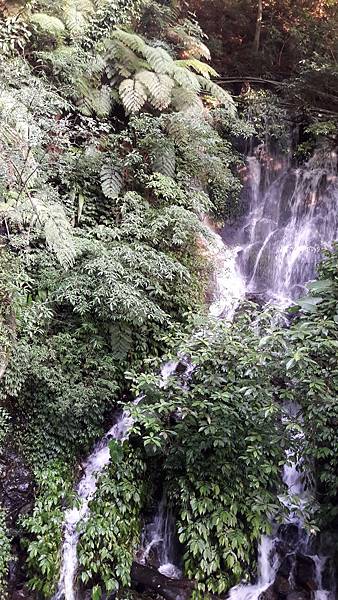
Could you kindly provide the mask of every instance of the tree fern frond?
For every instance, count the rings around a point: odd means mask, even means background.
[[[146,45],[143,54],[148,62],[150,67],[157,73],[167,74],[171,75],[174,66],[174,62],[172,58],[168,52],[162,48],[155,48],[151,46]]]
[[[120,171],[113,165],[109,164],[104,164],[101,169],[101,184],[102,190],[104,194],[107,198],[114,199],[118,197],[123,185],[123,177]]]
[[[49,200],[46,195],[47,192],[39,192],[41,193],[29,198],[23,196],[20,200],[4,203],[0,205],[0,216],[7,219],[9,223],[12,223],[21,227],[27,226],[43,232],[47,246],[55,253],[60,263],[64,266],[68,267],[74,262],[76,254],[76,250],[72,233],[72,229],[61,204]]]
[[[98,90],[94,90],[92,98],[92,106],[94,111],[98,116],[103,117],[108,117],[111,111],[112,105],[113,104],[111,90],[109,86],[103,86]]]
[[[76,36],[82,34],[86,28],[88,24],[89,17],[93,14],[94,8],[93,3],[89,0],[65,0],[64,5],[64,19],[67,27],[71,34]]]
[[[161,173],[161,174],[171,178],[174,178],[175,175],[176,161],[175,151],[173,147],[166,147],[164,148],[159,148],[155,158],[152,163],[153,172]]]
[[[234,102],[231,96],[228,92],[224,90],[218,85],[202,76],[198,76],[199,81],[202,89],[206,91],[216,98],[219,102],[226,106],[231,114],[236,115],[236,110]]]
[[[188,69],[180,66],[174,63],[174,67],[172,73],[173,78],[178,85],[182,87],[195,92],[200,92],[201,86],[198,77]]]
[[[142,70],[137,73],[134,80],[140,81],[148,91],[150,95],[150,103],[156,108],[160,110],[166,109],[171,104],[171,92],[174,84],[171,78],[166,75],[157,74],[153,72],[145,70]]]
[[[58,37],[62,37],[65,31],[65,26],[63,22],[58,18],[54,16],[49,15],[45,13],[35,12],[29,18],[30,23],[39,27],[43,31],[56,38]]]
[[[209,48],[197,37],[193,35],[188,34],[183,25],[178,25],[172,28],[170,32],[170,37],[174,39],[176,43],[180,43],[185,48],[186,52],[190,57],[198,59],[203,58],[207,60],[211,59]]]
[[[177,111],[185,112],[189,110],[202,111],[204,110],[203,104],[199,96],[196,92],[192,90],[188,90],[182,87],[175,87],[172,92],[172,103],[174,107]]]
[[[186,59],[184,60],[176,60],[175,63],[177,65],[186,68],[191,68],[195,70],[198,74],[208,78],[213,77],[218,77],[218,73],[209,65],[199,60],[195,59]]]
[[[139,53],[143,55],[146,47],[146,44],[141,37],[136,34],[132,34],[124,31],[120,29],[116,29],[112,34],[112,38],[120,41],[126,46],[134,51]]]
[[[129,71],[130,74],[134,73],[138,70],[148,68],[148,63],[138,56],[132,49],[128,47],[118,40],[115,40],[109,44],[107,52],[107,57],[110,61],[114,61],[112,65],[108,65],[107,72],[109,77],[109,71],[115,72],[119,72],[124,69]]]
[[[142,83],[138,81],[131,79],[126,79],[120,84],[119,89],[119,93],[123,104],[127,114],[134,113],[138,111],[142,108],[145,103],[147,99],[147,95],[146,90]]]

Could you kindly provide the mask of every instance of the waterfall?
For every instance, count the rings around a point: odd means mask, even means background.
[[[110,456],[109,443],[111,439],[120,440],[126,439],[128,430],[131,424],[131,418],[125,411],[113,426],[95,448],[84,464],[84,474],[79,483],[76,490],[80,505],[66,511],[65,515],[64,532],[64,539],[62,551],[62,561],[60,577],[58,588],[56,595],[54,596],[55,600],[75,600],[74,582],[78,565],[77,554],[77,548],[79,536],[77,528],[78,524],[86,519],[89,513],[89,503],[95,493],[99,475],[108,464],[110,460]]]
[[[245,296],[245,284],[237,263],[238,248],[226,247],[220,235],[215,232],[211,225],[205,217],[204,222],[210,235],[211,243],[205,239],[207,255],[213,264],[212,299],[209,309],[209,313],[212,317],[224,319],[231,322],[240,301]],[[175,521],[171,512],[167,505],[165,491],[153,520],[145,526],[142,537],[142,547],[138,558],[139,562],[146,564],[152,554],[156,555],[155,563],[160,573],[172,578],[178,578],[183,574],[177,564],[177,559],[174,547],[176,539],[175,530]],[[192,364],[187,364],[181,385],[186,385],[194,368]]]
[[[337,236],[337,217],[338,183],[335,171],[336,156],[332,154],[328,160],[320,160],[316,156],[304,169],[291,169],[285,161],[271,161],[266,167],[257,155],[249,157],[247,163],[246,205],[245,216],[233,226],[225,245],[221,237],[207,224],[213,243],[206,242],[207,252],[214,265],[213,295],[209,310],[211,316],[231,321],[241,299],[248,293],[282,306],[287,306],[303,293],[305,283],[314,277],[323,246],[330,246]],[[89,504],[95,493],[99,476],[110,461],[109,439],[125,440],[133,420],[125,411],[96,447],[84,465],[84,474],[76,489],[80,504],[65,512],[64,535],[60,580],[55,600],[76,600],[75,582],[78,563],[77,559],[78,527],[89,516]],[[279,542],[289,535],[287,527],[293,527],[293,542],[287,541],[291,556],[301,553],[314,564],[314,600],[334,600],[333,584],[325,590],[323,574],[329,559],[319,554],[310,554],[310,541],[304,534],[300,518],[294,514],[288,523],[270,536],[263,536],[258,549],[258,579],[255,585],[238,585],[230,591],[230,600],[263,600],[265,592],[273,583],[281,563],[277,550]],[[164,495],[153,521],[144,532],[141,559],[145,563],[156,545],[159,549],[158,568],[164,574],[174,578],[180,575],[173,550],[175,535],[175,524]],[[287,460],[283,476],[290,500],[295,493],[301,498],[305,494],[300,464],[296,465]],[[161,386],[165,387],[168,379],[178,367],[179,360],[165,364],[161,373]],[[189,377],[194,365],[187,365],[185,380]],[[291,568],[290,579],[294,576]]]
[[[247,163],[247,207],[244,219],[235,225],[235,233],[233,238],[240,249],[238,266],[246,282],[247,292],[259,295],[266,301],[271,301],[281,306],[288,306],[290,302],[304,293],[304,284],[314,277],[316,266],[320,259],[323,246],[330,247],[337,236],[337,215],[338,181],[335,168],[335,156],[333,152],[325,161],[315,156],[305,168],[293,169],[278,161],[276,170],[263,165],[257,156],[249,157]]]
[[[64,533],[64,539],[62,549],[62,558],[60,576],[58,588],[53,600],[76,600],[76,590],[75,581],[78,567],[77,550],[79,538],[78,525],[87,519],[90,511],[89,504],[95,494],[99,477],[110,461],[110,454],[109,443],[112,439],[122,441],[126,440],[133,422],[129,413],[125,410],[111,428],[99,442],[83,465],[84,473],[76,489],[78,504],[65,512]],[[161,386],[165,385],[167,380],[176,368],[177,362],[167,362],[161,370]],[[137,404],[143,397],[139,396],[133,403]]]
[[[141,564],[148,564],[152,553],[156,556],[156,565],[160,573],[172,578],[180,578],[182,574],[179,568],[175,565],[176,559],[174,548],[175,542],[175,522],[173,514],[166,504],[166,495],[164,494],[158,508],[158,510],[152,522],[145,526],[143,533],[142,546],[142,550],[138,559]]]
[[[337,236],[338,179],[336,174],[337,156],[333,153],[326,158],[315,156],[304,169],[292,169],[281,161],[273,172],[264,166],[257,156],[250,157],[247,162],[247,210],[245,216],[237,226],[237,231],[231,240],[242,248],[238,254],[238,266],[246,283],[247,292],[262,297],[264,302],[270,302],[285,307],[304,293],[305,284],[315,276],[316,266],[320,260],[322,247],[330,247]],[[330,558],[319,553],[312,554],[313,539],[303,530],[302,508],[309,500],[309,493],[305,488],[301,459],[296,465],[291,459],[291,452],[287,452],[286,461],[283,472],[283,481],[288,491],[283,503],[291,510],[287,524],[275,530],[273,536],[263,536],[258,550],[258,579],[255,585],[240,584],[230,591],[228,600],[263,600],[271,596],[265,591],[272,586],[278,573],[289,563],[288,580],[290,593],[294,588],[294,578],[300,561],[306,562],[312,578],[312,600],[335,600],[334,576],[324,583],[323,574]],[[286,409],[289,418],[295,418],[297,407],[289,405]],[[291,512],[293,496],[298,496],[298,514]],[[279,550],[283,544],[287,549],[286,555],[281,556]]]

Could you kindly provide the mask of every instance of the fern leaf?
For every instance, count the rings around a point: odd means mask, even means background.
[[[209,80],[201,76],[198,76],[199,81],[202,89],[208,92],[222,104],[226,106],[231,114],[236,115],[236,110],[234,102],[231,96],[227,91],[223,90],[220,86]]]
[[[165,148],[159,148],[156,157],[153,161],[152,166],[153,172],[156,172],[171,178],[174,178],[175,174],[176,160],[174,147],[167,147]]]
[[[210,77],[218,77],[218,73],[209,65],[199,60],[195,59],[186,59],[184,60],[176,60],[175,63],[177,65],[186,68],[192,68],[195,72],[204,77],[210,79]]]
[[[108,117],[110,113],[112,106],[112,98],[111,91],[109,86],[102,86],[101,90],[95,90],[92,100],[92,107],[94,111],[98,116],[103,117]]]
[[[101,184],[102,190],[104,194],[107,198],[114,199],[118,197],[123,185],[123,177],[121,173],[117,168],[110,164],[104,164],[101,169]]]
[[[59,18],[43,13],[36,12],[32,14],[29,18],[30,23],[35,25],[43,31],[55,38],[62,37],[65,31],[65,26],[63,22]]]
[[[187,90],[191,90],[195,92],[200,92],[201,87],[198,76],[193,73],[186,68],[174,64],[172,75],[176,83],[180,86],[187,89]]]
[[[94,9],[92,2],[89,0],[66,0],[64,4],[64,18],[66,25],[68,29],[72,35],[77,36],[83,33],[86,28],[88,24],[88,20]]]
[[[200,111],[204,109],[203,104],[198,94],[192,90],[188,90],[182,87],[177,87],[173,89],[172,96],[172,103],[174,107],[177,111],[185,112],[189,110],[196,111]]]
[[[167,74],[171,74],[174,66],[174,62],[172,58],[168,52],[162,48],[156,48],[146,45],[143,54],[150,66],[156,73]]]
[[[146,90],[142,83],[138,81],[131,79],[126,79],[120,84],[119,89],[119,94],[127,114],[138,112],[142,108],[145,103],[147,99],[147,95]]]
[[[168,75],[158,74],[145,70],[136,73],[135,80],[140,81],[142,84],[148,91],[150,95],[150,102],[157,110],[164,110],[171,104],[171,92],[174,85],[173,80]]]
[[[123,44],[135,52],[143,55],[146,47],[146,44],[140,36],[126,32],[120,29],[116,29],[112,34],[112,38],[119,40]]]

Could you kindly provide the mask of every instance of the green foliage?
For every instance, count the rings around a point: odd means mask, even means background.
[[[338,315],[338,283],[337,274],[338,258],[337,250],[328,255],[320,271],[321,279],[310,286],[310,294],[315,293],[315,303],[312,295],[300,302],[303,313],[298,320],[285,334],[290,349],[286,363],[288,379],[293,385],[292,396],[299,402],[303,410],[306,435],[308,443],[305,449],[305,455],[310,464],[315,466],[315,478],[318,488],[318,499],[321,505],[321,524],[330,526],[337,521],[337,470],[338,440],[336,428],[337,410],[337,361],[338,339],[337,331]]]
[[[110,445],[111,459],[111,464],[101,478],[95,498],[90,504],[90,515],[88,520],[81,525],[81,534],[79,552],[79,560],[81,568],[80,579],[84,584],[93,586],[94,581],[100,581],[100,585],[94,585],[92,592],[92,599],[100,598],[102,592],[110,593],[118,590],[121,587],[130,587],[130,572],[133,559],[140,542],[141,528],[140,512],[145,500],[146,485],[145,476],[145,464],[139,451],[131,449],[126,442],[122,443],[112,441]]]
[[[64,518],[64,510],[65,504],[70,504],[73,500],[73,495],[71,482],[67,468],[59,463],[52,463],[36,474],[38,487],[36,500],[32,516],[25,516],[22,520],[22,527],[26,536],[27,554],[27,564],[31,577],[29,581],[30,588],[40,593],[46,598],[50,597],[53,593],[59,576],[60,562],[60,551],[62,536],[62,525]]]
[[[7,436],[10,430],[10,416],[8,412],[4,407],[0,407],[0,448],[2,448]]]
[[[207,322],[197,336],[189,334],[180,342],[179,355],[188,356],[195,368],[187,387],[181,387],[179,376],[171,378],[165,390],[161,389],[158,377],[151,381],[140,376],[138,386],[146,392],[146,400],[133,410],[135,420],[134,432],[143,436],[137,441],[144,444],[148,452],[155,453],[163,464],[167,488],[176,508],[179,538],[184,547],[184,562],[186,576],[197,580],[199,592],[222,593],[247,573],[253,566],[253,546],[262,534],[269,530],[271,517],[283,509],[275,495],[280,486],[280,470],[286,448],[291,444],[287,430],[280,423],[282,408],[276,401],[277,389],[273,382],[276,370],[274,354],[282,345],[273,337],[263,348],[259,342],[262,331],[268,326],[268,315],[261,317],[257,324],[257,314],[243,314],[231,328],[222,323]]]
[[[1,600],[5,600],[8,598],[7,591],[7,580],[9,568],[9,563],[12,557],[10,537],[6,522],[6,511],[0,506],[0,596]]]
[[[234,111],[233,102],[229,94],[210,80],[210,74],[216,74],[209,66],[196,59],[188,61],[174,60],[168,51],[161,47],[155,47],[146,43],[142,37],[118,29],[112,33],[110,40],[107,43],[107,73],[111,80],[115,81],[122,76],[122,80],[119,86],[119,94],[127,114],[138,112],[148,102],[154,109],[165,110],[171,105],[177,110],[185,110],[202,106],[199,100],[199,92],[206,90],[216,98],[219,102],[228,106],[230,110]]]

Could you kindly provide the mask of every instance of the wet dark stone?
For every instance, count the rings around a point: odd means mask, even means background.
[[[12,550],[13,560],[10,562],[8,583],[9,589],[9,597],[13,600],[33,600],[32,592],[26,589],[25,585],[26,579],[26,575],[24,571],[25,557],[20,541],[20,531],[17,530],[18,517],[28,513],[32,510],[34,498],[34,490],[32,473],[22,458],[11,448],[7,448],[0,454],[0,504],[7,510],[7,522],[12,540]]]
[[[286,545],[290,547],[291,548],[295,548],[299,540],[299,529],[297,525],[293,524],[288,524],[286,525],[281,525],[278,532],[280,539],[284,541]]]
[[[26,589],[23,588],[23,589],[13,591],[10,597],[11,597],[11,600],[34,600],[34,597],[33,597],[31,592]]]
[[[288,593],[291,592],[291,586],[288,578],[278,574],[273,585],[274,590],[277,598],[280,600],[286,598]]]
[[[275,590],[273,585],[271,585],[268,589],[263,592],[262,593],[259,597],[259,600],[278,600],[278,596]]]
[[[286,600],[310,600],[311,598],[311,594],[304,591],[293,591],[287,595]]]
[[[302,589],[312,591],[317,589],[316,578],[316,568],[313,559],[308,556],[297,554],[294,575],[296,586]]]
[[[294,560],[294,555],[287,555],[283,560],[277,572],[277,574],[276,581],[278,577],[279,578],[284,579],[288,579],[291,573],[292,567]]]
[[[22,458],[12,449],[5,449],[0,456],[0,504],[7,510],[9,527],[14,527],[19,515],[27,513],[31,510],[33,501],[33,483],[32,474]]]

